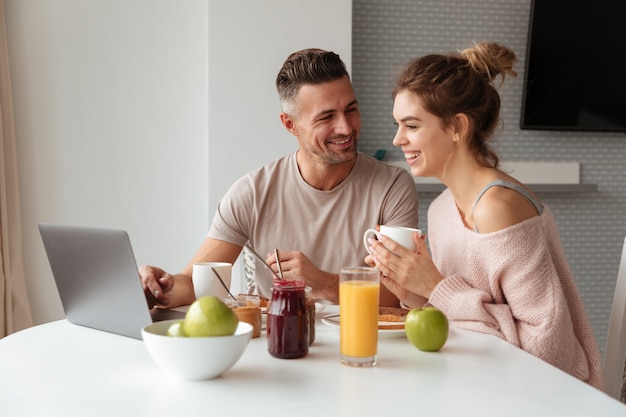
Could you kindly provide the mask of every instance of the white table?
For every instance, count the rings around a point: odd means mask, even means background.
[[[405,338],[381,339],[379,343],[379,365],[374,368],[350,368],[339,364],[339,331],[318,321],[316,340],[307,357],[293,360],[275,359],[268,354],[265,335],[251,341],[240,361],[218,379],[195,382],[178,380],[154,364],[141,341],[78,326],[62,320],[27,329],[0,340],[0,415],[5,416],[196,416],[402,416],[406,415],[427,417],[440,416],[626,416],[626,406],[597,390],[495,337],[452,328],[447,345],[438,353],[419,352]]]

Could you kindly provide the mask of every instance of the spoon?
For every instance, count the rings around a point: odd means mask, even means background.
[[[274,251],[274,252],[276,259],[279,275],[281,280],[285,279],[283,277],[283,275],[281,265],[278,252],[278,251],[277,247]]]
[[[232,299],[236,300],[236,298],[229,290],[229,289],[221,277],[218,272],[215,268],[211,266],[211,268],[214,273],[215,274],[222,285]]]

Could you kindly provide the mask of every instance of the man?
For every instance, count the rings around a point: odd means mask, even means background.
[[[148,303],[171,307],[192,303],[195,297],[191,277],[193,263],[213,261],[235,262],[246,242],[259,253],[268,254],[266,261],[275,272],[279,270],[273,250],[279,248],[280,268],[285,279],[302,279],[313,288],[313,297],[338,303],[339,271],[343,266],[362,265],[367,253],[362,244],[362,233],[377,223],[418,227],[418,199],[413,179],[405,170],[387,165],[356,151],[361,124],[358,102],[344,64],[337,54],[319,49],[307,49],[290,54],[277,76],[276,84],[282,107],[280,119],[285,128],[298,140],[299,150],[251,172],[237,181],[220,202],[207,238],[186,268],[180,274],[171,275],[157,267],[144,266],[139,269]],[[383,287],[381,291],[381,305],[398,305],[398,299]]]

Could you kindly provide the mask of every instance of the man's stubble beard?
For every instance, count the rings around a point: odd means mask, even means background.
[[[321,152],[317,149],[312,149],[311,147],[307,147],[308,152],[314,156],[318,161],[326,165],[331,166],[339,165],[353,160],[357,158],[358,145],[357,147],[358,141],[355,135],[354,143],[350,148],[342,150],[340,153],[326,152]]]

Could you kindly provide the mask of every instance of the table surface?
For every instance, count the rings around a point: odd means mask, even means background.
[[[416,350],[404,336],[379,339],[378,366],[373,368],[349,368],[339,362],[339,331],[317,320],[317,338],[306,358],[286,360],[269,356],[265,335],[251,340],[243,356],[232,368],[217,379],[205,381],[182,381],[161,369],[151,359],[141,341],[75,325],[63,320],[33,327],[0,339],[0,413],[4,416],[110,416],[169,415],[220,415],[280,416],[289,414],[301,416],[398,416],[406,415],[433,416],[626,416],[626,406],[618,401],[496,337],[452,328],[448,341],[440,352],[429,353]],[[330,313],[335,306],[326,306],[318,317]]]

